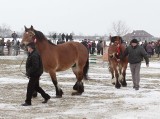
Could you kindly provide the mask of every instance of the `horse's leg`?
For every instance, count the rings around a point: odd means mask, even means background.
[[[111,73],[112,79],[111,77],[111,82],[114,86],[115,84],[115,80],[113,67],[112,66],[110,61],[109,63],[108,66],[109,64],[108,69],[109,67],[109,72]]]
[[[127,66],[125,66],[123,70],[122,76],[123,74],[123,79],[121,83],[123,87],[126,87],[127,86],[126,79],[126,72]]]
[[[83,69],[83,78],[86,80],[88,80],[88,75],[89,63],[89,58],[88,58],[85,65]]]
[[[118,71],[119,69],[119,81],[122,85],[123,80],[124,76],[123,78],[123,70],[122,72],[123,68],[123,65],[121,64],[119,64],[118,69],[119,67]]]
[[[80,95],[84,92],[84,88],[82,80],[83,78],[83,68],[80,68],[78,65],[78,68],[76,67],[73,68],[72,66],[72,69],[73,71],[76,76],[77,80],[77,81],[73,87],[74,90],[76,90],[76,92],[73,92],[72,95]]]
[[[114,72],[113,68],[110,68],[111,75],[112,77],[111,82],[114,86],[115,84],[116,80],[115,82]]]
[[[56,96],[57,98],[61,98],[63,93],[62,89],[58,86],[57,78],[56,77],[56,73],[54,72],[50,72],[50,74],[51,78],[56,90]]]
[[[121,86],[119,82],[119,76],[118,71],[115,67],[115,73],[116,81],[115,86],[118,90]]]

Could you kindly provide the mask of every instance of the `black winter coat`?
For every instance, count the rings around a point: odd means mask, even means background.
[[[40,55],[38,53],[35,49],[32,53],[29,53],[26,63],[26,75],[29,77],[38,77],[42,75],[43,71],[43,67]]]

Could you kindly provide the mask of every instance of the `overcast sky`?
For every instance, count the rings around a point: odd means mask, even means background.
[[[145,30],[151,34],[155,36],[160,37],[160,0],[0,0],[0,25],[5,24],[10,25],[11,29],[16,31],[20,31],[24,30],[24,24],[29,28],[32,24],[36,30],[42,31],[45,35],[52,31],[59,32],[63,32],[68,33],[73,32],[76,34],[93,35],[97,34],[99,35],[110,34],[113,22],[122,21],[132,30]]]

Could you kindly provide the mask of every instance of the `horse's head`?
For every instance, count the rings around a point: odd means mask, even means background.
[[[25,31],[22,38],[21,45],[22,47],[22,45],[26,45],[30,43],[31,42],[35,42],[35,31],[32,25],[30,26],[32,27],[28,28],[25,26]]]
[[[117,43],[117,44],[121,44],[122,42],[122,38],[119,36],[110,36],[110,44]]]
[[[108,51],[108,55],[110,59],[117,58],[120,53],[120,47],[121,47],[119,43],[115,42],[112,44],[110,44]]]

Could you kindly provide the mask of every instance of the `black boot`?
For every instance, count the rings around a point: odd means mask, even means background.
[[[21,104],[21,106],[31,106],[31,104],[24,102],[26,103]]]
[[[51,97],[48,95],[46,99],[45,97],[45,100],[41,103],[47,103],[48,101]]]

